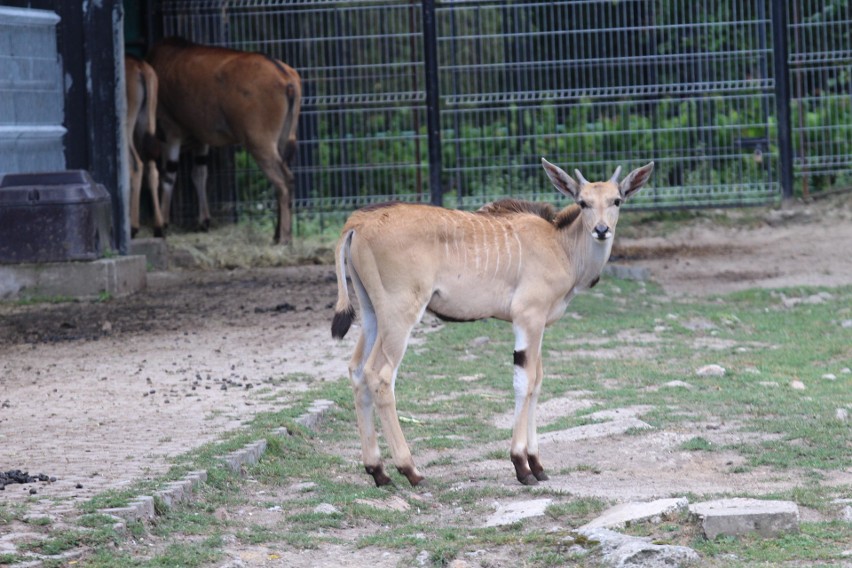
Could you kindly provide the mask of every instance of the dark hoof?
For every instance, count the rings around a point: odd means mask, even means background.
[[[365,466],[366,472],[372,476],[377,487],[388,485],[393,485],[392,480],[384,472],[383,468],[380,464],[379,466]]]
[[[163,228],[156,228],[155,226],[153,234],[155,238],[165,238],[166,234],[165,233],[165,229]]]
[[[205,233],[209,232],[210,226],[210,221],[208,218],[199,224],[198,229],[199,232],[203,232]]]
[[[534,477],[539,481],[549,481],[549,476],[543,471],[538,472],[534,473]]]
[[[408,480],[412,487],[415,487],[422,482],[426,478],[414,472],[413,468],[398,468],[399,473],[405,476]]]
[[[139,229],[137,228],[131,227],[130,234],[131,234],[131,238],[135,238],[139,231]]]
[[[524,485],[529,486],[533,486],[538,485],[539,480],[531,473],[522,478],[519,477],[519,481]]]

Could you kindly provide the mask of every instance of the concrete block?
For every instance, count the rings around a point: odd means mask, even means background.
[[[546,498],[541,499],[531,500],[511,503],[504,505],[499,505],[497,511],[488,518],[485,525],[487,527],[493,527],[506,525],[514,523],[526,518],[544,515],[546,508],[552,503],[552,499]]]
[[[332,409],[335,405],[333,401],[320,399],[314,401],[308,409],[307,413],[300,416],[294,420],[299,424],[310,429],[316,429],[326,418],[330,409]]]
[[[146,260],[144,256],[123,256],[92,261],[36,264],[20,264],[0,265],[0,299],[8,300],[13,299],[64,297],[84,299],[97,299],[105,293],[115,297],[126,296],[145,289],[147,285]]]
[[[796,504],[789,501],[776,501],[741,498],[732,498],[694,504],[689,507],[690,513],[697,517],[706,537],[711,540],[721,535],[736,536],[755,533],[765,537],[774,537],[782,534],[798,532],[799,512]]]
[[[147,264],[152,270],[168,270],[169,266],[169,251],[165,239],[161,238],[140,238],[131,240],[129,248],[129,254],[145,256]]]
[[[623,503],[608,509],[595,519],[579,528],[583,529],[604,528],[624,528],[632,523],[645,521],[660,522],[663,517],[686,511],[689,504],[686,498],[678,498],[662,499],[644,503]]]

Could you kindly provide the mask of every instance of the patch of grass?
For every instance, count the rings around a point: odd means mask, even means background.
[[[577,527],[592,519],[597,514],[606,509],[609,505],[605,500],[594,497],[582,497],[573,499],[565,503],[552,504],[546,508],[546,514],[551,517],[567,524],[572,527]]]
[[[844,543],[852,542],[852,525],[841,521],[823,523],[801,523],[799,533],[782,535],[775,538],[764,538],[759,536],[731,537],[721,537],[712,541],[701,539],[692,543],[693,547],[701,554],[712,559],[719,558],[737,558],[737,562],[730,565],[750,566],[759,563],[763,565],[770,565],[810,563],[824,563],[837,566],[844,562]]]
[[[699,436],[700,437],[694,437],[684,442],[680,445],[680,449],[686,451],[715,451],[716,449],[711,442],[704,438]]]

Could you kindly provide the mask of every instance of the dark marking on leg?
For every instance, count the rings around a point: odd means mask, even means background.
[[[526,353],[524,349],[519,351],[514,351],[513,354],[514,365],[520,367],[524,367],[526,363]]]
[[[538,481],[547,481],[549,478],[545,472],[538,455],[528,455],[528,460],[529,466],[533,474]]]
[[[590,283],[589,288],[590,289],[594,287],[599,282],[600,278],[600,276],[598,276]]]
[[[165,227],[161,228],[156,228],[155,226],[154,231],[154,237],[159,238],[165,238]]]
[[[516,470],[516,476],[519,482],[520,482],[524,485],[537,485],[538,481],[529,468],[526,456],[519,456],[512,454],[511,459]]]
[[[386,485],[393,485],[392,481],[385,473],[382,465],[380,464],[376,466],[365,466],[366,472],[372,476],[373,476],[376,486],[379,487]]]
[[[179,168],[179,165],[177,161],[168,160],[166,163],[165,168],[166,172],[170,174],[173,173],[177,172]]]
[[[415,473],[413,468],[409,467],[396,467],[400,474],[404,475],[412,486],[416,486],[424,480],[424,477]]]

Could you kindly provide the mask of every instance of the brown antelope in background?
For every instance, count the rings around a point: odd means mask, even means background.
[[[564,171],[542,159],[543,167],[556,189],[576,202],[557,213],[551,206],[508,199],[489,204],[476,212],[449,210],[428,205],[397,203],[367,207],[352,214],[345,225],[335,253],[338,293],[332,330],[333,338],[343,338],[356,315],[348,294],[347,274],[351,279],[361,307],[362,330],[349,366],[365,468],[379,486],[391,483],[382,465],[373,416],[375,406],[396,467],[414,486],[424,479],[417,470],[399,424],[394,393],[397,372],[413,327],[427,310],[444,320],[472,321],[491,317],[511,322],[515,333],[514,362],[515,415],[510,453],[518,481],[528,486],[547,479],[539,454],[535,420],[535,412],[543,375],[541,357],[543,329],[560,318],[575,293],[594,287],[610,254],[621,204],[647,183],[653,169],[653,162],[635,170],[619,183],[620,166],[607,182],[590,183],[575,169],[577,182]]]
[[[159,176],[156,162],[160,153],[159,144],[156,138],[156,116],[158,83],[156,74],[149,64],[127,54],[124,59],[127,103],[126,130],[127,142],[130,155],[131,197],[130,203],[131,235],[135,237],[140,227],[139,212],[141,188],[144,173],[152,196],[154,221],[154,235],[160,237],[164,235],[164,222],[159,202]]]
[[[240,144],[251,154],[276,191],[278,210],[275,234],[275,242],[289,242],[291,235],[290,205],[295,187],[295,178],[289,166],[296,149],[296,133],[301,104],[301,80],[299,74],[285,63],[262,54],[195,44],[180,38],[166,38],[153,47],[147,58],[159,77],[158,127],[165,138],[166,151],[163,181],[163,215],[168,223],[170,202],[177,174],[181,145],[186,142],[192,145],[194,157],[192,177],[199,201],[199,227],[209,229],[210,217],[206,193],[207,159],[210,147]]]

